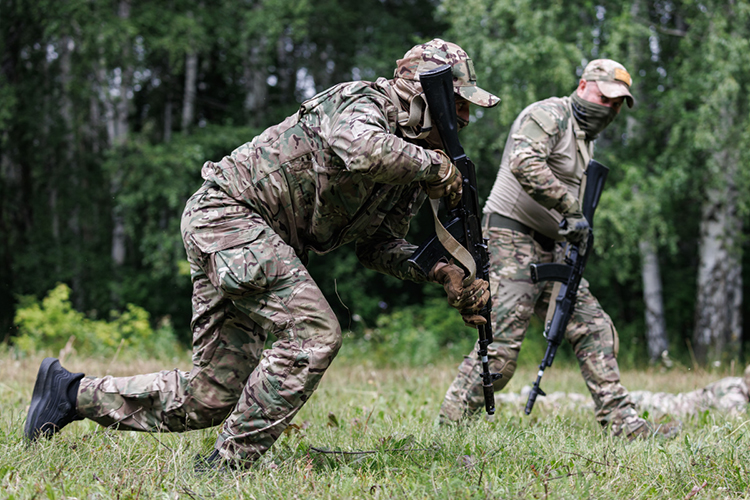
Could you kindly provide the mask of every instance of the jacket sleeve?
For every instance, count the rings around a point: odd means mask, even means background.
[[[372,97],[363,96],[349,102],[330,117],[330,132],[327,139],[334,153],[344,161],[347,170],[369,176],[375,181],[388,184],[403,185],[422,180],[430,180],[437,175],[440,165],[440,156],[435,152],[413,144],[392,133],[387,117],[387,104]]]
[[[396,204],[388,213],[375,233],[365,239],[360,240],[356,243],[355,252],[360,262],[367,268],[405,280],[417,282],[424,282],[428,279],[421,271],[411,265],[406,261],[418,247],[404,240],[408,231],[411,219],[416,213],[426,198],[423,190],[417,184],[405,191]]]
[[[534,111],[522,117],[512,136],[510,162],[510,170],[527,193],[536,201],[547,209],[554,209],[560,206],[567,194],[567,190],[565,186],[554,174],[547,163],[550,152],[559,139],[559,129],[548,127],[544,128],[538,119],[535,119]]]

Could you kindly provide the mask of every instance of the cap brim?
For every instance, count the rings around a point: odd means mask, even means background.
[[[619,97],[625,97],[628,107],[633,108],[634,100],[627,86],[623,83],[619,82],[601,81],[596,81],[597,85],[602,94],[607,97],[613,99]]]
[[[500,102],[500,98],[474,85],[466,85],[464,86],[460,86],[454,87],[455,92],[472,103],[482,107],[488,108],[493,107]]]

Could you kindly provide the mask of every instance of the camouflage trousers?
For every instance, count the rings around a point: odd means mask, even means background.
[[[642,391],[631,391],[630,396],[637,408],[642,411],[648,411],[651,416],[657,419],[666,415],[677,417],[687,417],[711,409],[732,413],[744,413],[747,409],[750,396],[747,385],[744,379],[739,377],[726,377],[703,388],[685,393],[673,393]]]
[[[553,252],[546,252],[531,236],[508,229],[490,228],[485,230],[489,239],[490,261],[490,284],[492,296],[492,320],[494,340],[488,349],[491,371],[503,374],[494,384],[496,392],[505,387],[513,376],[517,364],[517,360],[532,314],[545,319],[552,289],[552,283],[532,283],[529,264],[559,261],[562,257],[562,246],[558,244]],[[617,362],[618,338],[612,321],[589,290],[588,282],[581,280],[574,312],[564,336],[572,346],[584,379],[594,401],[596,418],[604,426],[609,425],[615,434],[629,433],[642,424],[624,386],[620,382],[620,376]],[[473,352],[462,361],[457,376],[447,391],[440,414],[442,420],[457,421],[482,409],[484,404],[481,382],[481,366],[475,345]]]
[[[223,424],[215,446],[222,457],[234,460],[253,460],[268,450],[313,393],[341,345],[341,331],[333,312],[303,264],[291,248],[255,213],[230,201],[218,190],[205,185],[188,202],[182,219],[182,230],[193,282],[192,306],[193,366],[191,371],[174,370],[131,377],[86,378],[81,382],[77,404],[78,413],[101,424],[127,430],[180,432]],[[263,349],[268,333],[277,339],[269,349]]]

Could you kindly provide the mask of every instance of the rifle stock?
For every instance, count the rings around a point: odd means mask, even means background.
[[[445,151],[463,177],[462,196],[459,204],[449,212],[448,221],[444,226],[448,231],[471,255],[476,266],[476,279],[483,279],[489,282],[489,259],[487,243],[482,234],[474,165],[464,152],[458,137],[458,133],[452,72],[449,64],[420,74],[420,80],[432,119],[440,135]],[[490,300],[479,313],[485,318],[486,324],[477,326],[478,334],[479,357],[482,364],[482,383],[486,413],[492,415],[495,411],[493,382],[501,376],[490,372],[487,349],[493,340],[490,313]],[[439,260],[444,258],[451,259],[451,254],[444,247],[435,234],[417,248],[408,261],[427,275]]]
[[[525,409],[527,416],[531,413],[537,397],[546,395],[539,385],[545,369],[552,365],[558,348],[562,341],[568,323],[574,311],[578,289],[585,267],[588,256],[593,246],[594,239],[593,230],[593,218],[600,199],[609,169],[602,164],[594,160],[590,160],[586,171],[587,179],[584,195],[582,211],[588,222],[590,228],[585,253],[581,253],[579,245],[569,243],[565,258],[565,264],[554,263],[548,264],[531,264],[531,273],[533,282],[550,281],[557,281],[561,283],[559,294],[555,299],[556,303],[553,317],[545,327],[544,333],[548,343],[543,359],[539,366],[536,380],[529,395]]]

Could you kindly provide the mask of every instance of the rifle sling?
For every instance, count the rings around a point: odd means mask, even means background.
[[[474,282],[476,275],[476,264],[473,257],[470,252],[455,239],[445,228],[438,218],[438,213],[439,199],[430,199],[430,203],[432,208],[435,224],[435,231],[438,239],[447,252],[457,260],[463,267],[469,271],[469,275],[464,278],[463,283],[465,288]]]

